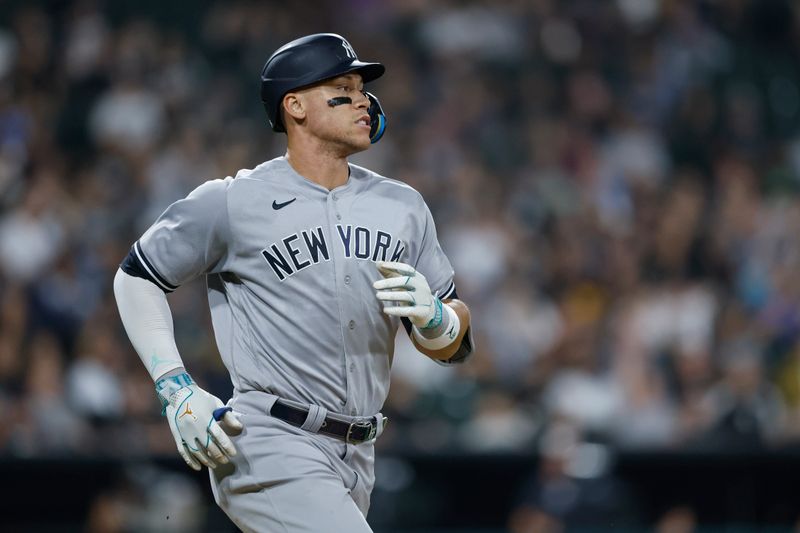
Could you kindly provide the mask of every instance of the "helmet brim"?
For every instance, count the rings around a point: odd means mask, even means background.
[[[358,72],[362,77],[363,82],[366,83],[373,81],[382,76],[385,72],[385,66],[379,63],[369,63],[356,60],[350,65],[350,69],[346,72]]]
[[[304,86],[310,86],[348,73],[357,72],[362,76],[362,82],[367,83],[373,81],[383,75],[385,71],[384,65],[377,63],[361,62],[363,61],[355,60],[348,64],[341,64],[324,73],[320,73],[316,80]]]

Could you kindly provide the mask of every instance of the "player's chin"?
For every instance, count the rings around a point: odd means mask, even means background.
[[[358,134],[349,136],[347,140],[347,144],[351,151],[351,153],[356,153],[364,151],[371,147],[371,143],[368,132],[365,136],[362,132],[358,132]]]

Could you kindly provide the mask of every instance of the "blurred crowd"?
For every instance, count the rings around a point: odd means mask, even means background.
[[[203,1],[186,11],[176,2],[4,2],[0,12],[0,412],[0,455],[17,457],[175,454],[150,380],[121,328],[111,290],[112,277],[129,247],[164,208],[207,179],[227,176],[283,153],[285,138],[270,131],[258,97],[258,75],[265,59],[278,45],[306,33],[331,30],[347,36],[362,59],[384,62],[388,74],[371,85],[390,117],[385,140],[352,161],[417,187],[433,210],[441,243],[454,264],[459,295],[471,306],[477,352],[468,365],[440,368],[398,339],[392,390],[384,412],[393,420],[378,445],[394,451],[538,452],[568,462],[573,450],[588,451],[595,461],[573,461],[574,470],[603,464],[596,443],[616,449],[752,449],[784,445],[798,439],[800,427],[800,89],[800,11],[787,0],[437,0],[344,0],[309,6],[284,2]],[[202,385],[226,399],[231,390],[211,333],[202,279],[170,295],[178,341],[189,370]]]

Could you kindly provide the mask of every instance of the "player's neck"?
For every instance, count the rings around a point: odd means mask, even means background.
[[[330,190],[345,184],[349,175],[349,170],[346,158],[322,151],[296,149],[289,145],[286,154],[286,159],[295,171],[305,178]]]

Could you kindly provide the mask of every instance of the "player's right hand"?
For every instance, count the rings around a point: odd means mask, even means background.
[[[229,462],[229,458],[236,455],[236,449],[228,435],[236,435],[242,431],[243,425],[229,407],[225,407],[220,399],[197,386],[188,374],[184,373],[178,376],[159,380],[157,387],[160,397],[165,404],[165,413],[179,452],[187,464],[192,468],[199,471],[202,465],[213,468]],[[165,387],[162,382],[171,380]]]

